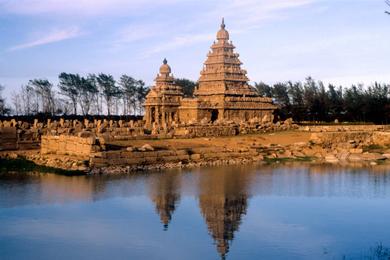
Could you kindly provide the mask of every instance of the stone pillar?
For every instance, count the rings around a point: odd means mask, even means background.
[[[160,124],[158,107],[157,105],[155,108],[155,122],[158,124]]]
[[[149,129],[151,126],[151,108],[149,106],[145,106],[145,115],[144,117],[146,129],[147,128]]]
[[[166,119],[166,115],[165,108],[162,108],[161,114],[162,116],[162,121],[161,123],[163,128],[165,129],[167,125]]]
[[[172,123],[172,119],[173,121],[172,114],[174,112],[169,112],[169,116],[168,121],[170,126]]]
[[[224,111],[225,113],[224,109],[219,109],[218,114],[218,120],[224,120]]]

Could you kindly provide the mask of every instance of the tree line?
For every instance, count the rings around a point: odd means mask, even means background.
[[[1,92],[4,88],[0,84],[0,115],[12,114],[17,116],[43,114],[50,115],[109,115],[143,115],[143,104],[150,87],[146,87],[144,81],[135,79],[127,75],[123,75],[116,81],[112,75],[100,73],[99,75],[91,74],[84,76],[77,74],[67,73],[63,72],[58,76],[59,82],[56,86],[47,79],[35,79],[29,80],[28,84],[21,86],[20,91],[13,92],[11,97],[12,109],[5,105],[5,101],[2,97]],[[197,84],[196,82],[186,79],[176,79],[176,84],[183,86],[184,97],[191,97]]]
[[[21,87],[20,91],[12,94],[13,115],[34,115],[39,114],[62,115],[143,115],[143,105],[148,89],[142,80],[137,80],[124,74],[116,81],[112,75],[104,74],[90,74],[84,77],[78,74],[62,73],[59,76],[59,82],[56,89],[52,83],[45,79],[33,79],[26,85]],[[296,122],[311,121],[332,122],[336,120],[346,122],[361,122],[390,123],[390,85],[376,83],[370,86],[356,85],[349,87],[336,86],[332,84],[325,86],[324,82],[314,80],[310,77],[302,82],[287,82],[270,85],[261,82],[254,85],[255,89],[261,96],[272,97],[279,108],[276,112],[276,116],[283,120],[292,117]],[[184,97],[192,97],[197,83],[187,79],[177,79],[176,84],[183,86]],[[4,87],[0,87],[0,115],[9,114],[11,109],[5,105],[4,98],[1,97],[1,91]]]
[[[145,99],[148,89],[142,80],[138,80],[126,75],[122,75],[117,82],[112,75],[102,73],[97,75],[91,74],[84,76],[77,74],[67,73],[63,72],[58,76],[59,82],[56,89],[48,79],[34,79],[29,81],[27,85],[21,87],[20,91],[13,93],[12,98],[13,110],[13,114],[18,115],[34,115],[38,114],[61,115],[92,115],[90,114],[98,115],[127,114],[138,115],[142,114],[142,105]]]
[[[303,82],[294,82],[278,83],[271,86],[264,83],[256,83],[255,87],[260,95],[273,98],[275,103],[279,106],[277,114],[282,120],[291,117],[296,121],[300,122],[305,121],[314,121],[331,122],[336,120],[340,121],[359,122],[390,123],[390,85],[376,83],[370,86],[356,85],[347,88],[330,84],[326,87],[323,82],[314,80],[310,77]]]

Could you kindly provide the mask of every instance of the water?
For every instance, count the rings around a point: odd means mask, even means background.
[[[29,173],[0,173],[0,259],[206,259],[390,259],[390,173],[385,170],[359,170],[309,166],[311,167],[264,167],[260,168],[248,167],[203,169],[191,171],[177,171],[110,177],[89,177],[85,176],[69,177],[51,174]]]

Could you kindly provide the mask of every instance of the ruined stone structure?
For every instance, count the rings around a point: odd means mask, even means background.
[[[174,78],[170,75],[171,69],[165,60],[156,79],[156,86],[153,87],[147,98],[145,105],[145,119],[147,127],[151,127],[153,123],[160,125],[165,128],[167,123],[174,122],[180,123],[199,122],[232,121],[237,123],[257,118],[261,120],[265,117],[272,118],[272,114],[276,107],[273,103],[271,98],[261,97],[248,83],[249,79],[246,75],[247,72],[241,68],[242,63],[239,59],[239,55],[234,52],[235,47],[229,39],[229,34],[225,27],[224,21],[222,21],[221,27],[217,34],[217,42],[214,42],[209,53],[199,80],[199,85],[194,94],[195,98],[183,98],[183,92],[174,82]]]

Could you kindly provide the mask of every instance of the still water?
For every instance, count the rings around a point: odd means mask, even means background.
[[[89,177],[85,176],[69,177],[51,174],[31,173],[0,173],[0,259],[309,259],[390,259],[390,170],[360,170],[313,166],[301,167],[251,167],[221,168],[141,174],[129,176],[101,177]]]

